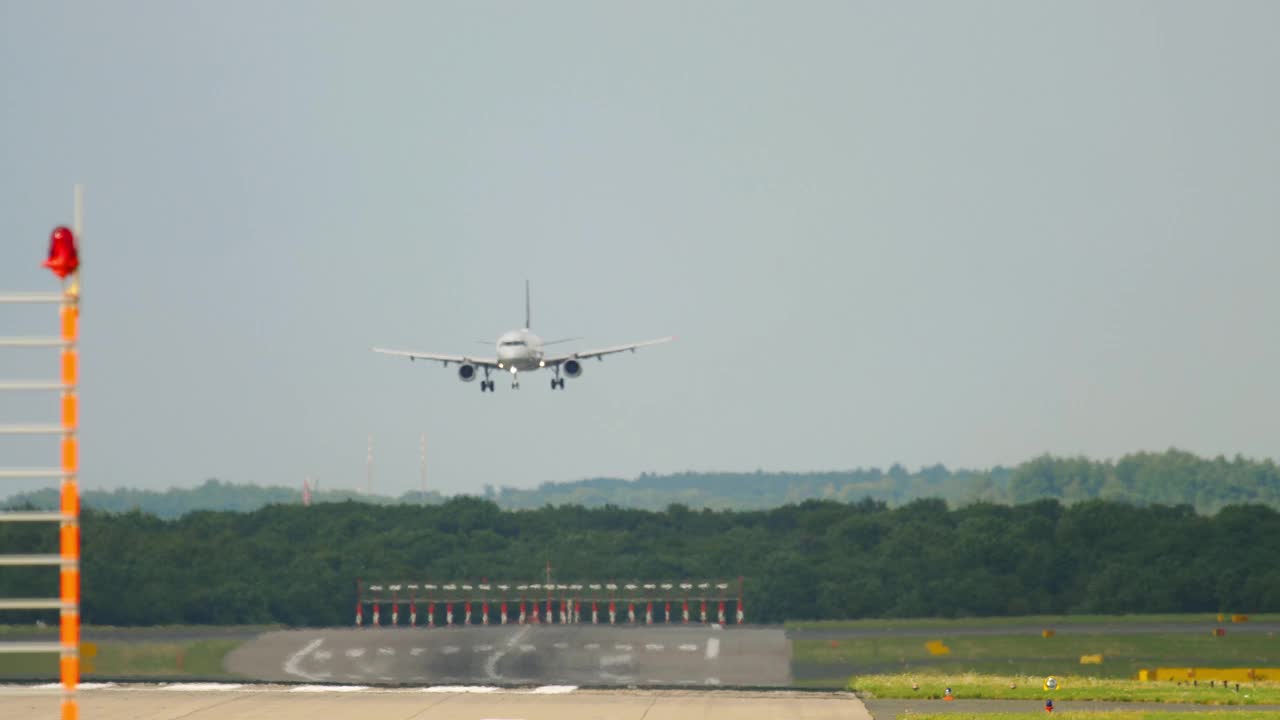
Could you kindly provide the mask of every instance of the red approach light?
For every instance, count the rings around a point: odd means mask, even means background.
[[[65,279],[68,275],[75,273],[79,266],[78,252],[74,235],[70,229],[60,225],[51,232],[48,259],[42,264],[61,279]]]

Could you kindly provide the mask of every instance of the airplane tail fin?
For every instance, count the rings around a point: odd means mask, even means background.
[[[531,314],[530,291],[529,281],[526,278],[526,295],[525,302],[526,310],[525,329],[529,329],[531,326]]]

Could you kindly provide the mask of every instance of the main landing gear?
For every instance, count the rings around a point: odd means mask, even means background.
[[[551,390],[560,389],[564,389],[564,378],[551,378]]]
[[[481,380],[480,387],[483,392],[493,392],[495,388],[494,383],[489,377],[490,375],[490,369],[486,366],[484,369],[485,378]]]

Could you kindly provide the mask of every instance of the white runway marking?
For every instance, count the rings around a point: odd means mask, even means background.
[[[536,646],[531,644],[520,644],[519,649],[523,652],[532,652],[536,650]]]
[[[378,653],[382,655],[386,655],[391,656],[395,655],[395,648],[379,648]]]
[[[717,638],[712,638],[707,641],[705,655],[706,659],[710,660],[718,657],[720,648],[720,640]]]
[[[295,687],[289,690],[291,692],[305,693],[326,692],[358,692],[368,690],[369,686],[347,685],[304,685]]]
[[[720,685],[720,680],[717,678],[709,678],[705,681],[707,685]]]
[[[506,648],[491,655],[485,660],[485,669],[486,673],[490,679],[498,680],[503,678],[497,673],[497,662],[529,633],[530,629],[527,625],[511,635],[506,644]]]
[[[332,657],[332,652],[325,650],[318,650],[313,653],[313,657],[318,661],[324,662],[330,660]]]
[[[361,648],[352,648],[345,651],[345,655],[350,658],[357,658],[362,657],[365,653],[365,649]]]
[[[477,645],[473,647],[473,652],[490,652],[495,648],[491,645],[483,644],[481,645]]]
[[[631,651],[634,647],[630,644],[619,643],[614,645],[614,650],[625,651]]]
[[[682,644],[679,646],[679,650],[689,652],[696,652],[699,647],[695,644]]]
[[[147,692],[160,690],[189,692],[210,691],[238,691],[242,693],[266,692],[319,693],[352,693],[367,692],[379,694],[399,692],[404,693],[426,692],[430,693],[481,694],[548,695],[571,694],[580,688],[574,685],[546,685],[529,688],[508,688],[493,686],[469,685],[447,685],[412,688],[392,688],[352,684],[313,684],[292,686],[270,685],[246,685],[239,683],[196,682],[190,683],[80,683],[77,688],[83,690],[95,690],[111,688],[132,692],[137,691]],[[11,689],[22,690],[61,690],[63,686],[59,683],[17,684],[0,684],[0,691]],[[602,672],[602,676],[623,678]],[[424,675],[414,679],[426,680]]]
[[[163,690],[184,692],[185,691],[227,691],[240,689],[243,685],[232,683],[176,683],[172,684],[164,685],[159,688]]]
[[[557,685],[550,685],[537,687],[530,691],[530,694],[567,694],[575,692],[579,686]]]
[[[410,650],[410,655],[415,657],[421,655],[425,652],[425,648],[415,647]]]
[[[584,645],[584,649],[591,650],[597,650],[601,647],[599,643],[588,643]]]
[[[646,650],[653,651],[661,651],[666,647],[662,644],[658,644],[650,643],[645,646]]]
[[[317,680],[317,678],[302,671],[299,664],[304,658],[323,643],[323,638],[318,638],[290,656],[283,666],[283,670],[289,674],[309,680]]]
[[[561,649],[559,650],[567,649],[570,645],[566,642],[557,642],[552,645],[556,649]]]
[[[434,686],[432,687],[422,688],[420,692],[431,693],[453,693],[457,694],[480,693],[491,693],[498,692],[501,688],[490,686]]]
[[[632,655],[615,655],[613,656],[602,656],[599,661],[600,667],[608,667],[616,665],[628,664],[632,663]]]
[[[456,646],[446,646],[440,649],[442,653],[448,655],[454,654],[459,652],[460,648]]]

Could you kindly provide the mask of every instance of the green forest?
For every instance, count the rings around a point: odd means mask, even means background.
[[[1070,504],[1099,498],[1137,504],[1189,505],[1205,515],[1231,504],[1257,503],[1280,509],[1280,469],[1272,460],[1201,458],[1183,451],[1171,450],[1160,453],[1135,453],[1114,461],[1041,456],[1012,468],[998,467],[986,470],[951,470],[939,464],[910,471],[902,466],[809,473],[687,473],[668,475],[645,474],[634,480],[603,478],[543,484],[537,488],[523,489],[486,485],[479,494],[505,509],[530,509],[553,505],[608,506],[660,510],[675,502],[693,508],[749,510],[774,508],[811,499],[855,502],[867,498],[895,507],[923,498],[942,498],[953,508],[974,502],[1016,504],[1051,498]],[[251,511],[273,504],[302,502],[300,487],[267,487],[210,480],[195,488],[154,491],[130,489],[84,492],[84,506],[111,512],[140,511],[172,519],[196,510]],[[396,497],[363,495],[351,490],[325,490],[314,494],[315,502],[341,502],[352,499],[372,504],[439,504],[447,498],[437,493],[412,492]],[[56,507],[59,497],[54,489],[11,496],[5,506]]]
[[[746,613],[750,622],[873,617],[944,617],[1092,613],[1262,612],[1280,610],[1280,512],[1262,505],[1228,506],[1209,516],[1188,506],[1144,506],[1093,499],[1068,505],[1052,498],[1013,506],[982,502],[951,509],[942,499],[917,500],[895,507],[870,499],[849,503],[815,500],[764,511],[717,511],[674,505],[663,511],[565,506],[511,512],[480,498],[455,498],[438,505],[374,505],[355,502],[275,505],[251,512],[193,512],[171,521],[140,513],[86,512],[83,519],[84,622],[102,625],[277,623],[293,626],[340,626],[352,623],[356,580],[537,580],[549,559],[559,580],[665,580],[744,576]],[[0,575],[0,597],[44,596],[57,591],[53,569],[9,568]],[[55,551],[56,532],[23,524],[0,525],[0,547],[11,553]],[[31,614],[9,615],[2,622],[32,622]]]

